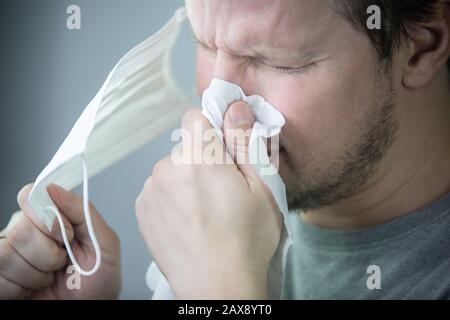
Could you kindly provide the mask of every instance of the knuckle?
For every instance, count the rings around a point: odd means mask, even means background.
[[[49,249],[50,255],[48,258],[46,262],[46,270],[44,271],[55,271],[61,269],[65,264],[67,259],[66,258],[66,254],[55,244],[56,245],[51,245]]]
[[[10,243],[15,247],[22,247],[28,245],[32,236],[33,231],[31,225],[25,220],[23,215],[19,215],[14,219],[18,219],[12,223],[12,225],[8,227],[7,232],[7,237]]]
[[[170,158],[166,158],[161,160],[156,163],[153,169],[152,175],[152,179],[155,183],[157,185],[160,187],[166,183],[167,178],[170,173],[172,169],[170,167]],[[147,183],[150,185],[151,182]]]
[[[10,246],[7,241],[1,241],[0,244],[0,268],[6,264],[7,264],[11,257],[12,253],[13,252],[11,247]]]
[[[182,121],[183,124],[191,122],[196,119],[198,119],[201,115],[201,110],[197,108],[190,108],[192,109],[187,110],[183,116]]]
[[[152,171],[152,175],[153,177],[158,176],[158,177],[163,173],[164,169],[164,165],[162,160],[159,160],[154,166]]]
[[[182,121],[182,128],[187,129],[189,133],[187,136],[193,139],[197,138],[198,139],[202,138],[202,135],[195,135],[196,132],[191,132],[192,128],[196,128],[198,126],[203,132],[204,126],[204,121],[205,119],[200,109],[196,108],[188,110],[183,116]],[[190,135],[194,134],[194,136]]]

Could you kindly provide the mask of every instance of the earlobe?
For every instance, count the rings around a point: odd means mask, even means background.
[[[437,9],[437,14],[431,21],[423,24],[411,31],[411,53],[405,65],[402,80],[404,86],[412,89],[424,86],[431,81],[441,68],[445,67],[450,54],[450,5],[447,3],[442,3]]]

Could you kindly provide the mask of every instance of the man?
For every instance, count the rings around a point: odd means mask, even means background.
[[[286,183],[295,241],[290,253],[283,298],[450,298],[450,253],[450,194],[450,85],[447,64],[450,54],[450,0],[413,1],[403,0],[344,0],[326,1],[304,0],[187,0],[186,5],[194,33],[198,40],[197,85],[201,93],[213,77],[239,84],[246,94],[260,94],[286,117],[286,124],[280,136],[280,174]],[[248,163],[236,160],[246,159],[246,145],[237,145],[225,135],[226,154],[237,163],[232,165],[174,164],[169,156],[157,164],[136,202],[136,212],[141,232],[151,254],[170,283],[177,298],[266,298],[267,266],[277,247],[281,229],[280,215],[270,194]],[[97,275],[82,279],[82,290],[70,291],[65,286],[67,256],[58,244],[61,240],[58,231],[48,232],[32,214],[26,201],[29,185],[17,196],[22,212],[14,215],[0,244],[0,298],[116,298],[120,288],[119,247],[117,237],[92,207],[93,219],[103,253],[103,264]],[[76,255],[86,268],[94,263],[95,256],[87,236],[80,199],[57,186],[49,186],[49,193],[65,216]],[[226,110],[224,130],[250,129],[254,119],[246,103],[235,102]],[[381,30],[368,30],[366,25],[368,5],[377,5],[381,10]],[[210,123],[195,109],[185,115],[182,126],[190,132],[199,121],[208,130]],[[198,143],[191,153],[202,153],[204,145]]]

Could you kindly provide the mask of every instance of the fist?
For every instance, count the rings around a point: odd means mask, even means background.
[[[0,241],[0,299],[20,299],[25,298],[48,299],[107,299],[117,298],[120,288],[120,247],[118,238],[114,232],[106,223],[91,204],[90,209],[92,221],[99,240],[99,244],[102,251],[102,265],[95,275],[88,277],[81,277],[79,288],[73,289],[67,285],[68,276],[67,269],[69,263],[64,246],[59,225],[56,219],[51,231],[34,215],[27,199],[32,186],[28,185],[19,192],[18,201],[21,210],[13,215],[7,227],[3,232]],[[81,266],[85,268],[92,267],[95,261],[95,254],[88,234],[83,212],[83,201],[76,195],[52,184],[48,189],[49,194],[61,213],[69,240],[74,254]]]
[[[215,136],[209,141],[204,141],[205,131],[213,130],[208,121],[197,108],[189,112],[183,117],[182,127],[188,134],[183,136],[183,148],[156,164],[136,202],[136,212],[140,231],[150,252],[161,271],[167,278],[177,298],[266,298],[267,268],[277,248],[281,233],[281,215],[269,190],[259,178],[248,161],[248,140],[254,120],[248,105],[242,102],[235,102],[228,109],[224,120],[225,142]],[[206,148],[214,147],[215,154],[224,155],[224,163],[199,162],[194,159],[204,159]]]

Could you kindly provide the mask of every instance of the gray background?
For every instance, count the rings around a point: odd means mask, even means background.
[[[160,28],[172,15],[175,9],[184,4],[182,0],[153,1],[149,0],[83,0],[74,1],[56,0],[3,0],[0,11],[0,33],[1,37],[0,64],[1,79],[0,84],[0,124],[1,160],[0,171],[0,229],[5,226],[11,214],[17,210],[16,197],[17,191],[25,184],[34,180],[54,154],[84,108],[100,87],[108,73],[122,55]],[[123,274],[123,286],[121,299],[150,298],[150,291],[145,287],[144,277],[146,269],[151,259],[138,231],[134,211],[134,202],[156,161],[167,155],[172,147],[169,130],[141,150],[90,180],[90,199],[121,238]],[[185,88],[193,89],[194,46],[186,31],[175,56],[177,77]],[[81,7],[81,30],[67,30],[66,25],[66,7],[72,3]]]

